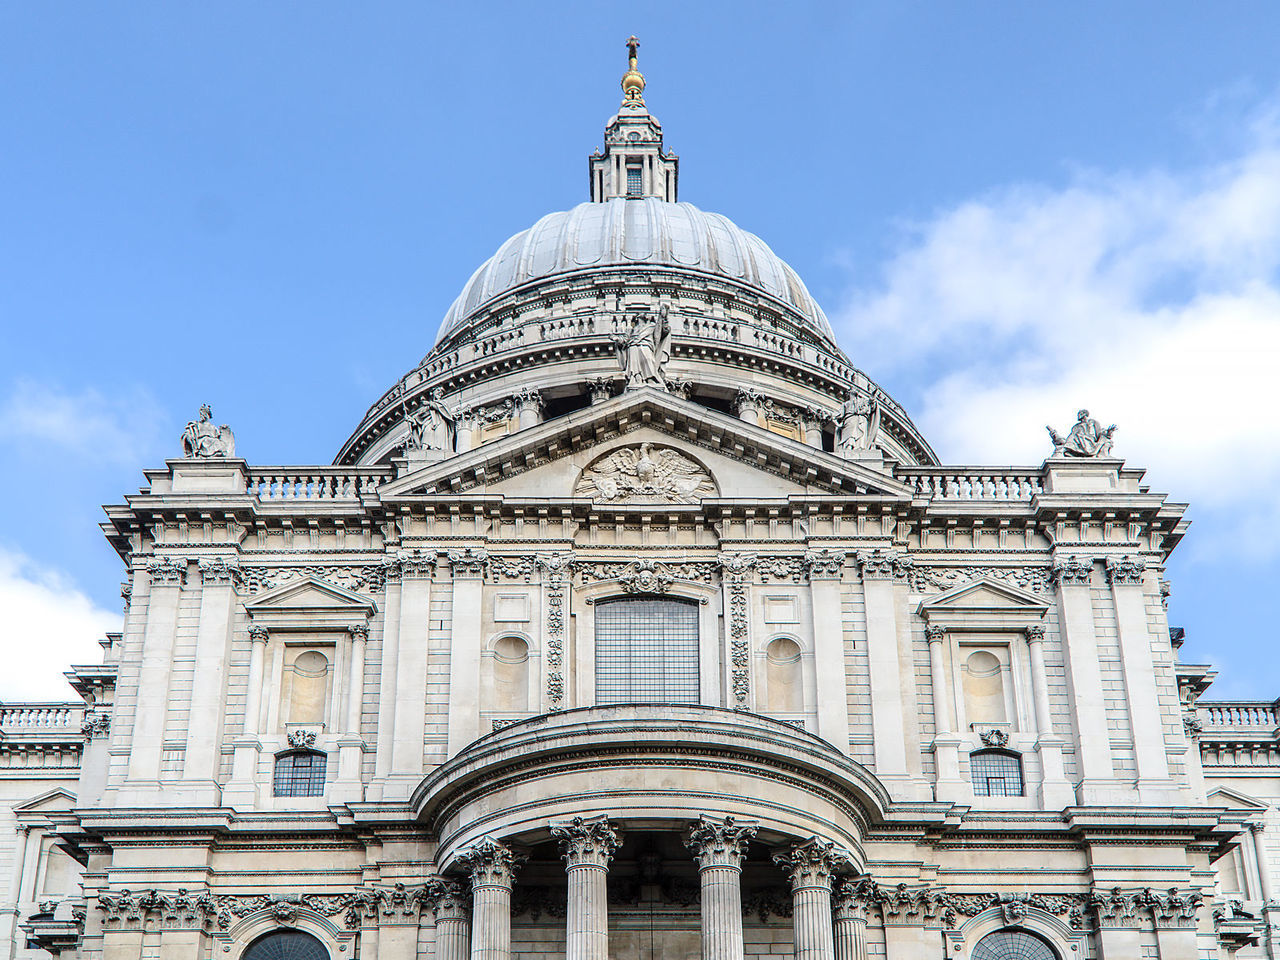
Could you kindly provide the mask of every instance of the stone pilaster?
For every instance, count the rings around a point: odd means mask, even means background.
[[[361,770],[365,748],[365,743],[361,734],[361,723],[364,693],[365,655],[369,627],[362,623],[347,628],[351,638],[350,647],[350,667],[346,703],[341,735],[338,742],[338,776],[330,791],[331,798],[338,801],[358,801],[363,798]]]
[[[449,551],[448,556],[452,571],[453,587],[448,728],[448,752],[451,757],[481,735],[479,705],[481,633],[483,594],[483,576],[488,564],[487,552],[482,549],[468,548]],[[418,709],[421,718],[422,706],[419,694]],[[419,777],[421,773],[421,757],[419,757]]]
[[[511,960],[511,901],[514,876],[525,858],[512,848],[490,837],[483,837],[458,854],[457,863],[470,873],[473,903],[470,959],[475,960]]]
[[[222,800],[227,806],[251,807],[256,804],[258,793],[258,762],[262,746],[260,739],[260,721],[266,651],[269,640],[269,630],[264,626],[255,624],[249,627],[250,650],[245,709],[242,734],[234,743],[234,749],[231,779],[223,790]]]
[[[774,862],[788,872],[793,894],[794,960],[834,960],[834,940],[832,906],[832,879],[836,872],[850,866],[849,856],[832,842],[813,837],[773,856]]]
[[[128,766],[128,780],[150,785],[152,791],[158,786],[177,620],[179,596],[186,579],[187,560],[179,558],[157,558],[148,563],[149,596],[140,659],[138,689],[146,691],[146,696],[138,698],[133,725],[133,736]]]
[[[813,626],[814,657],[821,668],[817,670],[816,679],[818,734],[846,755],[849,751],[849,715],[847,699],[847,671],[845,662],[841,594],[841,580],[846,554],[825,549],[806,553],[804,560],[809,577]]]
[[[903,692],[906,686],[903,681],[904,669],[900,652],[895,586],[907,571],[902,559],[894,552],[877,550],[858,552],[863,582],[876,775],[896,798],[918,799],[909,785]]]
[[[688,832],[686,844],[698,860],[701,897],[702,960],[743,960],[744,950],[742,919],[741,884],[742,861],[749,843],[757,831],[756,825],[735,821],[732,817],[719,820],[703,816]]]
[[[391,773],[397,795],[406,795],[416,787],[423,774],[423,744],[425,733],[425,714],[423,695],[427,681],[427,655],[431,597],[436,561],[434,554],[411,551],[397,557],[401,573],[397,662],[394,668],[395,699]]]
[[[566,922],[566,960],[609,960],[608,942],[607,878],[608,866],[619,843],[619,837],[605,816],[587,820],[577,817],[568,822],[551,824],[550,831],[558,840],[566,868],[568,887]]]

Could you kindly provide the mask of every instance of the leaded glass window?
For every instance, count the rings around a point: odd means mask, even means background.
[[[314,751],[294,751],[277,756],[275,762],[273,792],[276,797],[306,797],[323,795],[327,760],[326,754]]]
[[[1039,938],[1027,932],[1015,930],[1005,930],[990,934],[979,941],[970,955],[972,960],[1058,960],[1056,953],[1049,945]]]
[[[596,704],[655,702],[668,703],[699,703],[698,605],[694,602],[663,598],[618,598],[596,604],[595,630]]]
[[[984,750],[970,754],[970,766],[973,788],[976,796],[988,796],[1011,797],[1025,795],[1020,757],[1016,754],[999,750]]]
[[[627,195],[630,197],[639,197],[643,194],[642,177],[642,168],[638,165],[631,165],[627,167]]]
[[[242,960],[329,960],[328,954],[322,943],[315,937],[297,930],[283,930],[266,934],[253,942],[244,954]]]

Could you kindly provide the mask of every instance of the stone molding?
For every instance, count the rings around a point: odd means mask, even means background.
[[[1051,575],[1054,583],[1060,588],[1067,585],[1077,585],[1088,586],[1090,582],[1090,577],[1093,567],[1093,559],[1078,557],[1067,557],[1054,562],[1051,568]]]
[[[727,817],[722,820],[704,816],[689,828],[685,841],[686,847],[695,854],[700,869],[719,866],[740,869],[747,847],[756,834],[758,827],[753,823],[736,821],[733,817]]]
[[[469,872],[473,888],[482,885],[501,886],[509,889],[512,885],[516,874],[527,858],[524,854],[486,835],[462,850],[456,857],[457,864]]]
[[[180,558],[157,558],[150,561],[147,566],[148,575],[152,584],[157,586],[164,585],[172,585],[181,586],[186,582],[187,572],[187,560]]]
[[[711,584],[717,561],[682,561],[644,558],[630,561],[594,561],[574,560],[574,569],[578,572],[581,583],[585,586],[598,582],[618,582],[625,593],[666,593],[678,580],[690,583]]]
[[[814,886],[829,887],[833,875],[851,869],[853,863],[848,853],[831,841],[814,836],[804,841],[794,844],[781,853],[775,853],[772,858],[774,863],[788,872],[793,890]]]
[[[1125,557],[1108,557],[1105,561],[1106,578],[1111,585],[1142,585],[1145,565],[1141,558],[1132,556]]]
[[[582,866],[591,866],[607,868],[620,842],[619,834],[611,825],[606,816],[587,819],[576,817],[569,821],[550,824],[550,834],[558,840],[561,854],[567,868]]]

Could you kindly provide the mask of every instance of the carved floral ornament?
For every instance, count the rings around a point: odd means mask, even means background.
[[[597,502],[622,504],[627,503],[696,503],[704,498],[718,495],[716,485],[706,469],[675,449],[645,442],[615,450],[599,458],[584,470],[575,488],[575,496],[589,498]]]
[[[587,819],[576,817],[569,821],[550,824],[550,832],[557,840],[566,866],[570,867],[586,865],[607,867],[620,843],[618,832],[611,825],[606,816]]]

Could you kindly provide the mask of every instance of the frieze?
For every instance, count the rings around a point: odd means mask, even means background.
[[[266,909],[279,923],[294,923],[300,911],[306,910],[325,917],[344,915],[344,924],[351,929],[360,926],[361,908],[369,891],[338,894],[215,896],[205,892],[193,894],[183,887],[172,893],[162,893],[155,888],[136,895],[126,888],[116,893],[102,893],[97,898],[98,908],[103,912],[105,928],[186,928],[203,929],[214,926],[222,930],[228,929],[234,921]]]
[[[756,916],[761,924],[767,924],[770,917],[776,917],[783,920],[792,918],[794,909],[794,898],[790,891],[779,887],[762,887],[742,891],[742,905],[744,914]]]
[[[1047,593],[1051,584],[1049,567],[1009,567],[983,566],[946,567],[915,564],[910,578],[914,591],[921,593],[930,592],[930,587],[936,588],[938,592],[943,592],[959,585],[981,579],[996,579],[1036,594]]]
[[[782,555],[780,556],[757,556],[755,566],[757,581],[763,584],[776,583],[801,583],[807,572],[803,557],[792,555]]]
[[[533,557],[528,555],[518,556],[510,556],[490,555],[488,568],[491,579],[496,582],[509,581],[515,581],[527,583],[531,582],[535,561]]]
[[[317,735],[314,731],[302,729],[289,731],[287,735],[287,741],[290,747],[297,750],[307,750],[311,749],[315,746]]]
[[[1088,904],[1099,926],[1125,928],[1137,926],[1144,912],[1156,927],[1195,927],[1203,896],[1196,890],[1183,894],[1174,886],[1159,894],[1150,888],[1126,891],[1117,886],[1107,891],[1095,891],[1090,894]]]
[[[712,582],[716,562],[707,561],[670,562],[648,559],[627,561],[579,561],[575,563],[582,585],[586,586],[596,582],[612,581],[619,583],[623,590],[630,593],[664,593],[677,581],[682,581],[708,584]]]
[[[381,590],[388,578],[388,570],[394,567],[395,579],[399,579],[399,564],[395,561],[388,560],[377,564],[353,565],[310,564],[295,566],[265,566],[245,565],[241,567],[241,580],[246,591],[251,594],[262,592],[299,580],[309,578],[319,579],[356,592]]]

